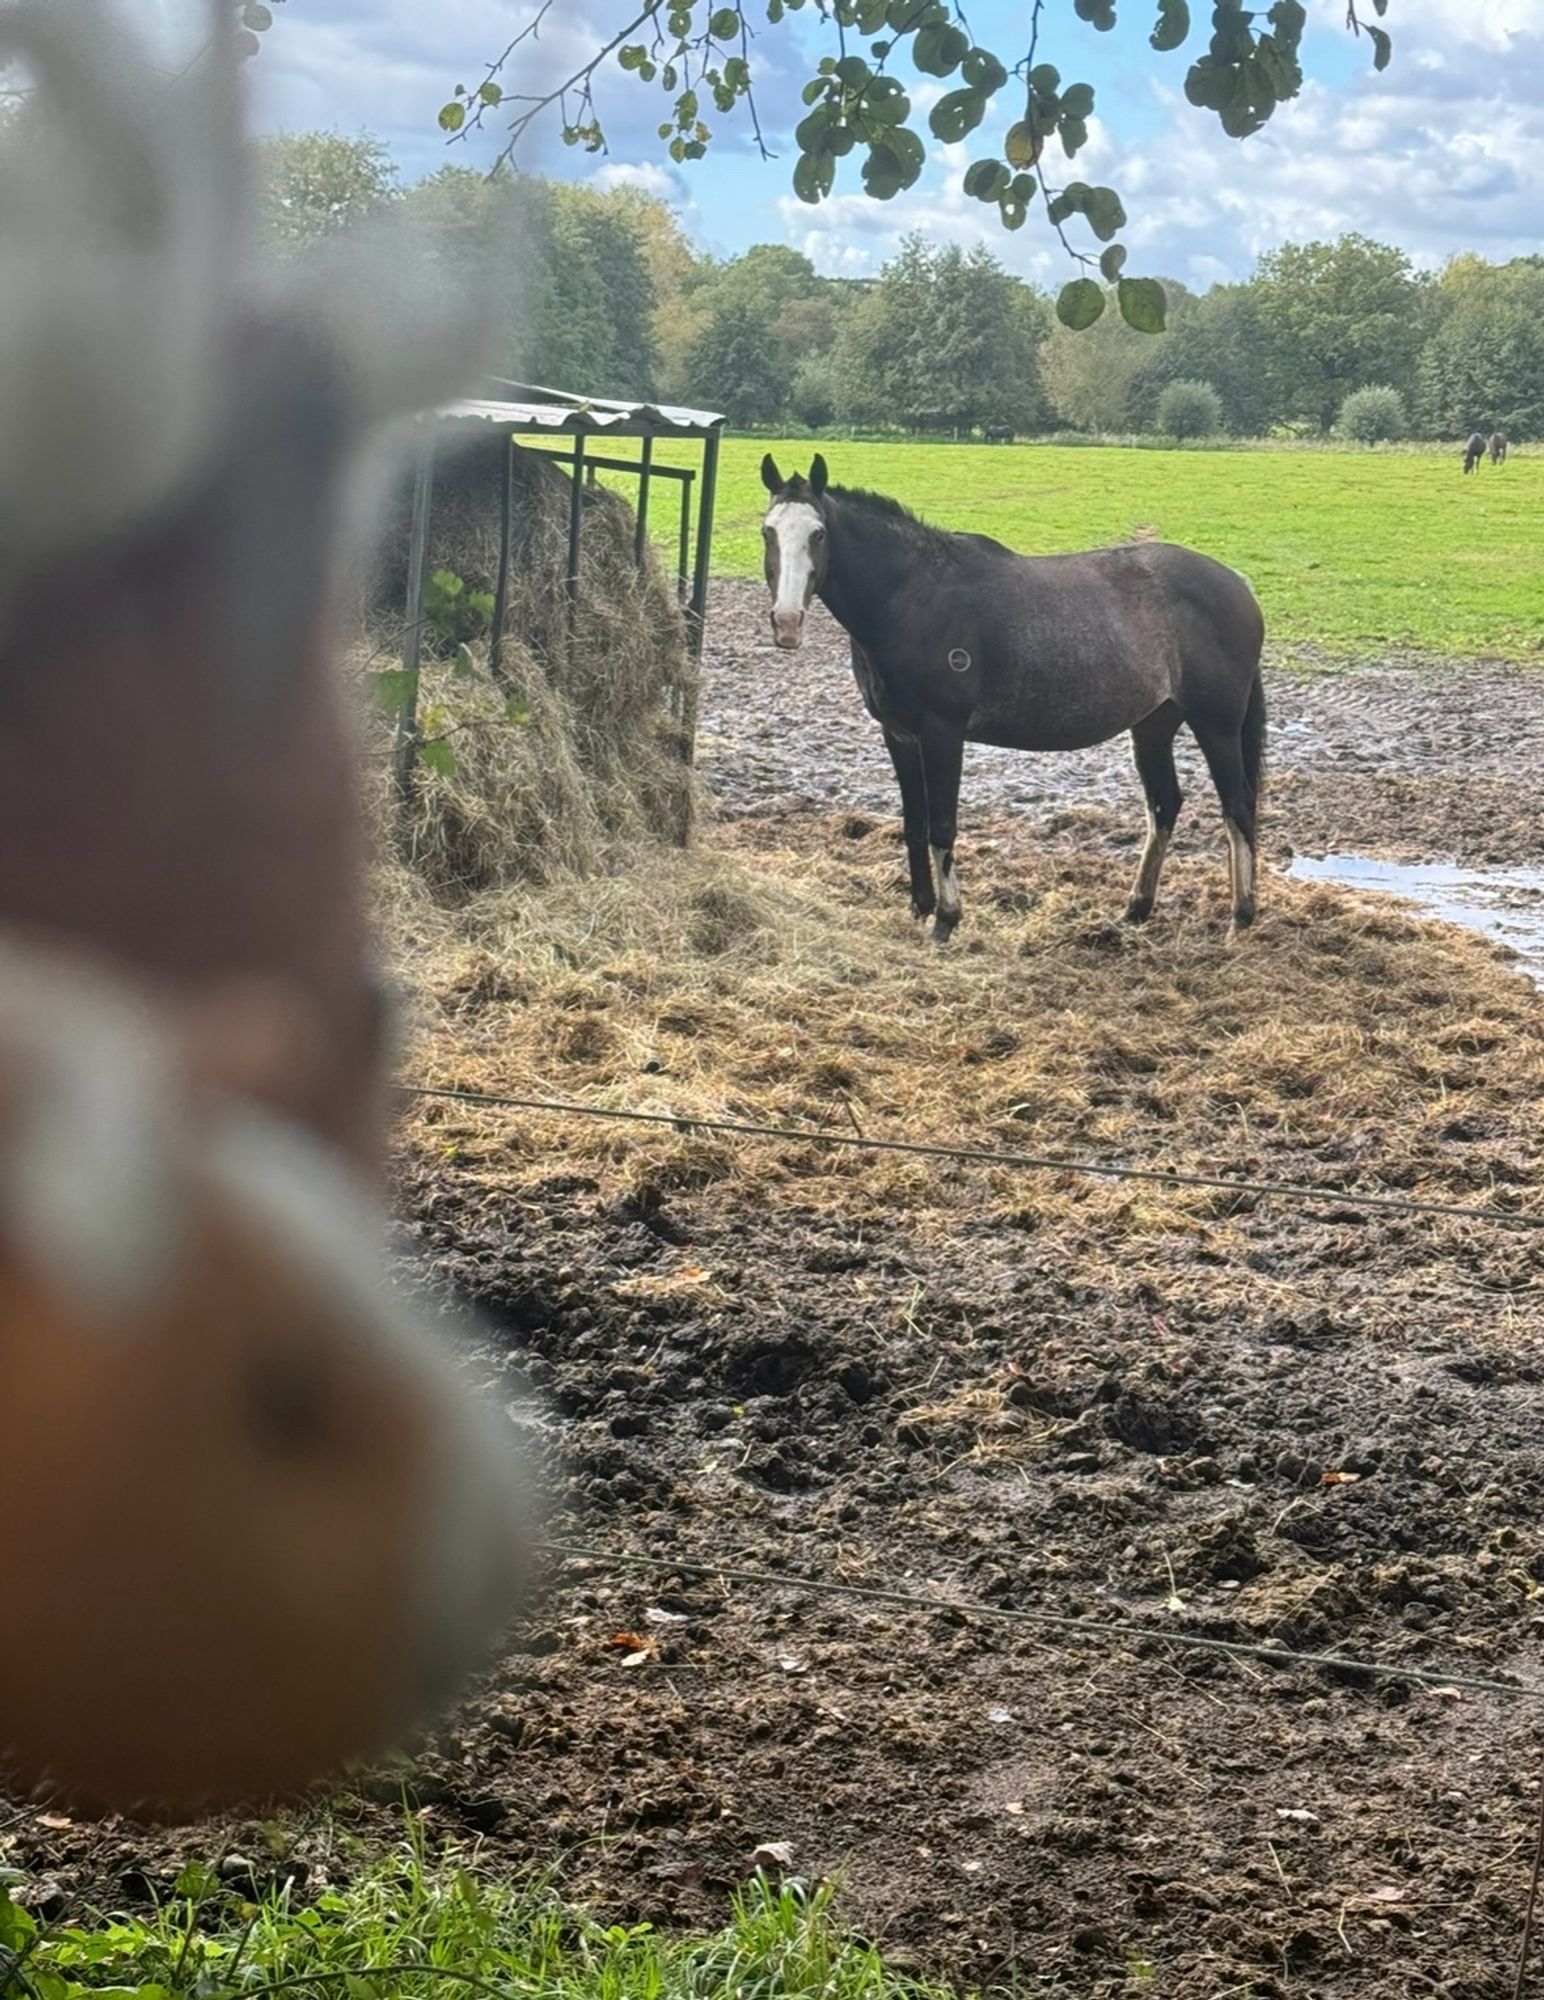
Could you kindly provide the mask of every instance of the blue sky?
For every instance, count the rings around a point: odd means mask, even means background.
[[[1182,100],[1188,52],[1157,58],[1146,46],[1153,0],[1121,0],[1121,27],[1102,36],[1075,19],[1071,0],[1049,0],[1041,55],[1098,92],[1092,143],[1071,173],[1117,186],[1127,202],[1131,268],[1174,275],[1197,287],[1245,274],[1277,242],[1356,229],[1403,244],[1421,264],[1436,265],[1465,248],[1498,258],[1544,248],[1544,0],[1390,0],[1396,62],[1381,78],[1371,72],[1369,49],[1346,34],[1344,0],[1309,0],[1308,89],[1261,134],[1240,146]],[[608,184],[634,180],[676,203],[694,237],[721,255],[767,239],[796,245],[832,274],[875,271],[910,227],[949,241],[987,240],[1015,270],[1050,285],[1067,275],[1066,258],[1035,219],[1010,238],[959,187],[968,153],[934,145],[922,184],[890,205],[868,201],[853,166],[834,199],[812,210],[791,197],[788,129],[799,115],[800,63],[828,46],[813,13],[759,43],[762,112],[780,159],[760,161],[743,120],[724,126],[702,166],[671,169],[654,132],[665,110],[657,90],[609,73],[598,96],[612,146],[601,161],[563,149],[550,133],[521,154],[527,166]],[[471,164],[489,156],[489,141],[446,148],[434,116],[456,82],[472,83],[530,12],[530,0],[284,0],[256,71],[259,116],[266,129],[370,130],[385,139],[409,180],[449,159]],[[516,87],[533,88],[627,17],[626,0],[556,0],[536,60],[527,62]],[[1025,0],[978,0],[967,11],[979,39],[1006,52],[1024,32]]]

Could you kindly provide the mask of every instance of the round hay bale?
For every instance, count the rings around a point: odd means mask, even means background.
[[[540,452],[516,448],[513,459],[509,594],[500,675],[488,671],[486,640],[477,643],[478,672],[457,675],[449,649],[427,631],[418,705],[423,734],[449,744],[455,769],[419,769],[408,823],[397,822],[397,839],[438,896],[454,900],[515,882],[546,880],[556,872],[596,873],[642,839],[684,843],[692,828],[694,791],[682,722],[697,675],[674,585],[649,549],[640,567],[634,556],[635,514],[623,497],[602,486],[585,489],[578,596],[571,614],[566,586],[571,479]],[[503,439],[490,439],[446,456],[436,468],[427,571],[452,570],[472,589],[492,593],[497,583]],[[403,633],[410,492],[397,494],[364,604],[368,624],[386,645]]]

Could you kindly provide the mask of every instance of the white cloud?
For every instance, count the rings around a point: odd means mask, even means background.
[[[589,177],[589,184],[603,193],[625,187],[634,188],[659,200],[679,206],[684,205],[685,195],[680,176],[663,166],[650,162],[631,163],[607,162]]]
[[[1358,230],[1400,244],[1429,266],[1467,248],[1498,258],[1536,249],[1544,203],[1544,0],[1398,0],[1387,23],[1396,36],[1393,66],[1375,76],[1365,40],[1351,82],[1315,81],[1258,136],[1239,145],[1183,100],[1174,68],[1161,88],[1140,52],[1116,89],[1105,86],[1089,146],[1066,174],[1117,186],[1129,206],[1132,268],[1167,273],[1195,286],[1246,275],[1261,252],[1287,240]],[[751,168],[743,122],[720,136],[706,165],[678,176],[660,159],[658,90],[608,75],[599,95],[613,150],[603,161],[564,149],[550,130],[524,163],[701,204],[688,223],[734,250],[752,238],[778,234],[834,274],[876,271],[911,229],[954,243],[986,242],[1015,272],[1054,286],[1068,273],[1063,254],[1037,212],[1012,236],[961,190],[963,149],[935,149],[921,186],[887,205],[861,194],[853,160],[845,163],[842,195],[813,209],[788,194],[792,145],[779,141],[779,161]],[[530,0],[296,0],[282,11],[254,71],[268,125],[378,131],[411,177],[451,159],[475,164],[491,155],[499,133],[447,151],[435,127],[435,113],[457,81],[475,86],[485,61],[531,13]],[[626,18],[629,0],[558,0],[511,88],[548,87]],[[798,49],[769,34],[758,45],[758,62],[772,61],[761,92],[767,131],[784,133],[797,119]],[[1345,67],[1346,38],[1327,11],[1313,18],[1310,69],[1338,77]],[[939,88],[927,79],[914,94],[924,108]],[[979,139],[1001,135],[1002,113]]]

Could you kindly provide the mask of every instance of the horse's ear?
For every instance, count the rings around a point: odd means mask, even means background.
[[[769,452],[764,455],[761,466],[761,475],[763,483],[769,493],[775,494],[781,491],[785,483],[773,456]]]
[[[822,454],[816,454],[812,462],[809,477],[809,483],[812,490],[817,497],[825,492],[828,482],[828,468]]]

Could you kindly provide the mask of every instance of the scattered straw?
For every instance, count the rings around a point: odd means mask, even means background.
[[[1010,839],[966,862],[967,923],[946,953],[931,948],[904,913],[902,856],[892,824],[795,822],[796,847],[749,828],[631,876],[486,897],[450,916],[397,874],[387,892],[404,959],[423,991],[422,1031],[409,1063],[416,1080],[473,1089],[556,1094],[654,1111],[831,1127],[882,1136],[1062,1151],[1267,1179],[1319,1179],[1330,1164],[1348,1181],[1441,1199],[1510,1201],[1540,1184],[1532,1112],[1544,1079],[1544,1008],[1477,940],[1322,887],[1269,879],[1257,930],[1230,943],[1216,858],[1176,864],[1161,913],[1144,932],[1119,923],[1124,871],[1115,861]],[[1197,1190],[1090,1186],[1069,1176],[998,1174],[989,1169],[663,1130],[638,1132],[426,1101],[409,1111],[404,1131],[420,1153],[533,1195],[558,1179],[648,1204],[686,1189],[769,1208],[840,1210],[861,1230],[983,1222],[1033,1232],[1068,1214],[1139,1259],[1144,1242],[1177,1235],[1198,1257],[1241,1213],[1234,1199]],[[1486,1268],[1529,1259],[1527,1247],[1491,1245]],[[1358,1231],[1425,1225],[1349,1222],[1346,1256],[1354,1262]],[[1258,1272],[1259,1285],[1288,1285],[1287,1268]],[[1331,1227],[1318,1217],[1283,1221],[1287,1231]]]

